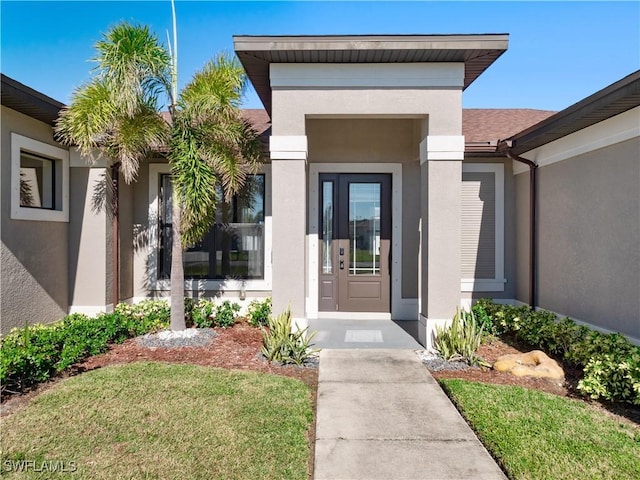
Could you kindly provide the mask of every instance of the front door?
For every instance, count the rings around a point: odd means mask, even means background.
[[[320,174],[320,235],[319,310],[331,312],[390,312],[390,259],[391,237],[391,176],[384,174]]]

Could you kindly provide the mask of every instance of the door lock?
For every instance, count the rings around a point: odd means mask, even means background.
[[[339,255],[342,256],[344,255],[344,247],[341,247],[339,250]]]

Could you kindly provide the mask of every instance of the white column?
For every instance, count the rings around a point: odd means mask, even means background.
[[[306,282],[306,206],[307,186],[306,171],[307,149],[307,138],[304,134],[294,136],[270,136],[270,154],[272,166],[272,254],[273,276],[272,289],[273,311],[277,315],[290,306],[294,319],[302,325],[305,314]]]
[[[421,181],[421,234],[420,297],[419,340],[428,348],[432,347],[432,336],[436,325],[442,325],[451,320],[460,301],[460,283],[461,200],[462,162],[464,155],[464,136],[426,136],[420,145]]]

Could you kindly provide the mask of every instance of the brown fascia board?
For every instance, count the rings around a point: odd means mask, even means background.
[[[238,35],[234,36],[234,50],[267,111],[271,113],[271,91],[269,75],[269,63],[368,63],[465,62],[464,88],[466,88],[499,57],[507,50],[509,34],[466,34],[464,35],[354,35],[264,36]]]
[[[507,139],[512,145],[511,150],[514,154],[519,155],[600,122],[631,109],[640,106],[640,69],[582,100],[538,123]]]
[[[54,125],[60,111],[64,106],[64,104],[33,89],[3,74],[0,74],[1,80],[0,92],[1,104],[7,107],[29,116],[52,126]]]

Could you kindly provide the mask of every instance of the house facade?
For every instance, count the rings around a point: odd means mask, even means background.
[[[271,295],[275,312],[290,307],[300,326],[311,318],[418,320],[420,342],[429,347],[435,327],[452,318],[456,307],[486,296],[500,301],[529,303],[640,340],[640,76],[637,72],[562,112],[494,109],[462,109],[463,91],[507,49],[508,35],[470,35],[234,37],[235,50],[266,109],[244,112],[265,140],[266,159],[262,171],[250,178],[248,192],[218,208],[216,224],[201,243],[185,252],[186,289],[194,297],[224,296],[239,302]],[[118,221],[96,205],[100,185],[110,182],[108,158],[89,166],[74,152],[54,143],[50,118],[40,118],[8,97],[2,77],[2,332],[27,320],[51,321],[71,311],[92,312],[111,308],[114,301],[169,296],[171,182],[167,161],[159,157],[144,164],[134,185],[118,182]],[[32,175],[34,188],[45,199],[41,158],[52,164],[58,181],[67,177],[68,199],[62,182],[52,207],[25,207],[16,190],[21,175]],[[46,210],[52,217],[24,218],[14,212],[15,204],[30,214]],[[24,137],[60,150],[47,150]],[[27,295],[34,309],[23,308]]]

